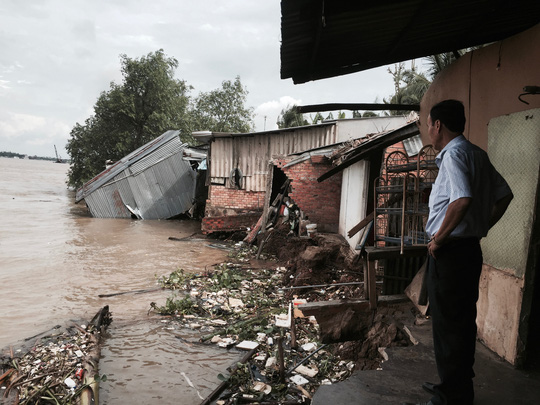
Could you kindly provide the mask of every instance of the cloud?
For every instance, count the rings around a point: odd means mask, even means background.
[[[27,132],[41,129],[45,126],[46,120],[45,118],[41,117],[24,114],[16,114],[8,112],[4,118],[3,116],[0,122],[0,137],[5,138],[9,138],[23,136]]]
[[[0,139],[2,146],[2,150],[9,151],[18,151],[10,145],[20,145],[24,148],[23,152],[27,151],[34,155],[31,151],[37,148],[42,151],[42,156],[52,156],[53,149],[51,145],[56,144],[62,154],[62,148],[66,145],[67,137],[71,129],[67,123],[51,118],[26,114],[7,113],[0,116]]]
[[[294,105],[301,105],[303,100],[297,100],[290,96],[284,96],[279,98],[279,100],[273,100],[265,102],[256,107],[254,111],[256,128],[259,131],[277,129],[277,121],[281,111],[291,107]]]
[[[100,93],[109,89],[110,82],[120,83],[122,79],[119,54],[125,54],[131,58],[138,58],[160,49],[180,62],[175,76],[193,87],[192,96],[219,88],[224,80],[233,80],[238,75],[248,91],[247,106],[254,107],[256,130],[275,129],[278,116],[282,110],[293,104],[311,104],[337,102],[372,102],[378,96],[380,100],[393,92],[392,77],[383,69],[298,85],[280,78],[280,3],[275,1],[264,2],[241,0],[208,0],[196,2],[184,0],[155,0],[151,2],[140,0],[96,0],[89,2],[66,0],[49,0],[45,2],[5,1],[0,4],[0,130],[1,148],[20,153],[49,156],[53,144],[64,145],[75,122],[83,123],[93,113],[93,107]]]

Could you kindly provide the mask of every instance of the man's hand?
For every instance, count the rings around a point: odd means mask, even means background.
[[[439,241],[438,242],[435,236],[433,237],[432,237],[427,246],[428,252],[428,254],[434,258],[436,257],[435,254],[436,251],[441,245]]]

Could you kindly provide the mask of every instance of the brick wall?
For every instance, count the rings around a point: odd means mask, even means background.
[[[209,197],[206,204],[205,216],[202,221],[202,229],[203,233],[210,233],[222,231],[231,231],[244,230],[251,227],[255,224],[262,214],[265,197],[265,193],[241,190],[217,185],[211,185],[209,189]]]
[[[202,221],[202,228],[203,233],[207,234],[215,232],[233,231],[244,230],[253,227],[260,217],[263,212],[252,213],[248,213],[211,217],[204,217]]]
[[[322,182],[317,182],[317,178],[328,171],[333,168],[328,158],[321,156],[314,156],[307,160],[292,166],[286,168],[282,167],[292,159],[288,158],[275,159],[274,162],[287,176],[291,181],[292,192],[288,195],[300,208],[312,223],[316,223],[319,231],[328,232],[338,232],[341,194],[342,172],[338,173]]]
[[[224,208],[256,210],[262,210],[264,202],[265,194],[264,192],[247,191],[234,188],[227,188],[224,186],[211,185],[211,205]]]
[[[321,156],[314,156],[307,160],[286,168],[282,167],[293,159],[289,158],[274,159],[274,164],[282,170],[291,181],[291,189],[290,198],[299,206],[310,221],[318,225],[318,230],[324,232],[338,232],[342,174],[339,173],[320,183],[316,179],[333,168],[328,158]],[[265,197],[265,192],[252,192],[230,188],[224,186],[212,185],[210,187],[205,216],[202,221],[202,229],[204,233],[223,231],[243,230],[254,225],[262,214]]]

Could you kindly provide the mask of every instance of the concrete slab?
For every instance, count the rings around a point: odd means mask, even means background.
[[[380,370],[360,371],[353,374],[348,380],[331,385],[321,386],[314,395],[312,405],[348,405],[352,404],[373,405],[395,405],[404,402],[427,402],[431,396],[420,387],[422,383],[427,381],[435,383],[439,381],[434,358],[431,334],[431,321],[420,326],[412,325],[408,326],[419,344],[413,346],[390,348],[386,350],[390,360],[383,363]],[[477,347],[475,371],[476,377],[474,381],[476,397],[475,405],[540,404],[540,373],[518,370],[494,354],[479,342]]]

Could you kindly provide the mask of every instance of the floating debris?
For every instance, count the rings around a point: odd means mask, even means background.
[[[304,317],[296,306],[309,300],[295,296],[290,300],[283,295],[282,280],[287,276],[287,268],[268,261],[269,268],[252,268],[247,264],[256,252],[250,246],[240,245],[235,247],[238,260],[220,264],[210,271],[194,274],[179,270],[158,279],[158,284],[175,292],[163,306],[151,302],[151,310],[164,315],[172,315],[168,323],[177,327],[194,329],[194,323],[202,334],[200,341],[215,344],[222,348],[249,350],[247,358],[230,369],[228,375],[219,375],[222,384],[203,404],[215,401],[224,405],[248,402],[277,402],[309,403],[313,394],[322,383],[328,384],[346,379],[353,372],[349,366],[318,340],[318,326],[313,317]]]
[[[99,345],[101,333],[111,322],[111,316],[107,306],[96,314],[90,325],[73,325],[66,328],[62,333],[58,332],[39,338],[33,347],[24,354],[22,350],[10,351],[9,355],[0,357],[0,369],[2,373],[0,380],[0,387],[2,391],[2,404],[65,404],[80,403],[84,404],[97,403],[98,391],[98,383],[106,380],[106,376],[99,376],[97,372],[97,365],[100,350]]]

